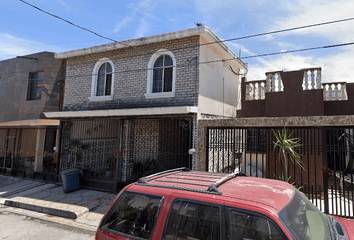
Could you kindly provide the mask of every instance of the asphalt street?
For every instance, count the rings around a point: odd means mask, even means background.
[[[5,239],[7,240],[12,239],[35,240],[41,239],[62,240],[83,240],[94,239],[94,232],[90,231],[86,231],[81,229],[41,220],[33,218],[26,216],[17,215],[0,209],[0,239]]]

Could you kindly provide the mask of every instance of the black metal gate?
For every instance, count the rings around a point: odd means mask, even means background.
[[[81,184],[86,187],[116,191],[116,183],[118,178],[121,177],[122,167],[121,153],[122,133],[122,120],[100,119],[102,120],[81,120],[63,121],[62,123],[60,165],[60,171],[73,168],[80,169],[82,177],[81,180]]]
[[[192,139],[192,118],[162,118],[160,119],[133,119],[129,120],[129,132],[126,137],[127,145],[127,155],[126,157],[128,161],[127,172],[127,181],[131,182],[135,181],[141,177],[166,170],[181,167],[191,167],[191,157],[188,153],[188,151],[191,147]]]
[[[54,150],[56,139],[57,127],[43,127],[39,128],[16,128],[0,129],[0,171],[15,176],[55,182],[57,179],[57,175],[56,171],[57,167],[57,156]]]
[[[117,185],[125,185],[145,176],[165,170],[180,167],[190,167],[191,157],[188,153],[191,146],[192,129],[191,118],[132,118],[130,119],[111,119],[89,120],[77,120],[63,121],[62,125],[60,165],[60,171],[72,168],[76,168],[80,169],[82,176],[82,186],[89,187],[116,192]]]
[[[346,127],[336,128],[332,128],[328,127],[324,128],[304,128],[296,127],[286,128],[288,132],[293,134],[293,137],[300,139],[301,146],[298,150],[301,155],[302,167],[289,161],[286,167],[280,159],[277,152],[273,150],[275,138],[274,133],[283,128],[242,128],[238,127],[222,128],[208,128],[206,170],[213,172],[224,172],[241,171],[251,176],[276,179],[288,181],[297,187],[306,194],[311,201],[322,211],[330,214],[354,218],[353,202],[354,188],[354,166],[353,162],[354,146],[353,137],[354,133],[354,129]],[[287,168],[289,175],[288,180],[284,175],[285,168]]]

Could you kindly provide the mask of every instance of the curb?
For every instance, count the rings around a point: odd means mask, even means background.
[[[76,213],[69,211],[63,210],[47,207],[43,207],[30,204],[23,203],[9,200],[5,200],[4,205],[6,206],[20,208],[28,210],[34,211],[51,215],[56,216],[72,219],[76,219],[78,217]]]

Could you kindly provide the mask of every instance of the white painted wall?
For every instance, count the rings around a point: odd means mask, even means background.
[[[223,59],[229,59],[235,56],[229,52],[219,44],[209,44],[207,45],[201,45],[200,49],[199,82],[198,116],[198,118],[201,118],[201,114],[208,114],[221,116],[236,117],[236,110],[240,100],[240,95],[241,77],[234,74],[227,65],[231,66],[237,74],[243,66],[237,61],[228,61],[226,64],[222,62],[203,63]],[[208,42],[212,42],[214,40],[207,39],[202,34],[201,39],[201,44]]]

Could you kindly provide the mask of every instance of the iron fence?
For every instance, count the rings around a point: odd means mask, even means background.
[[[76,168],[80,169],[82,176],[82,182],[83,186],[114,191],[119,184],[126,184],[135,181],[141,177],[145,176],[165,170],[180,167],[190,167],[190,156],[187,150],[191,148],[191,118],[142,118],[120,119],[116,119],[84,120],[70,120],[62,122],[60,171],[72,168]]]
[[[190,118],[184,119],[179,119],[163,118],[161,119],[138,119],[130,120],[129,131],[127,135],[127,173],[127,181],[130,182],[134,181],[144,176],[170,169],[181,167],[191,167],[191,158],[187,151],[191,148],[191,142],[192,126]]]
[[[27,178],[37,179],[56,182],[57,155],[53,149],[55,145],[57,128],[53,127],[47,127],[45,128],[14,128],[0,129],[0,167],[4,173],[8,173],[15,176],[19,176]]]
[[[245,128],[239,127],[217,128],[208,128],[206,170],[212,172],[227,172],[240,171],[248,175],[258,177],[275,179],[287,181],[297,187],[306,194],[309,199],[322,211],[328,213],[339,216],[349,217],[354,218],[353,206],[354,184],[353,180],[354,176],[354,166],[353,162],[354,150],[354,129],[347,127],[331,127],[321,128],[309,127],[305,128],[297,127],[286,127],[287,132],[295,138],[299,138],[301,146],[297,150],[301,157],[301,165],[288,161],[286,166],[280,159],[277,151],[274,151],[275,133],[283,128]],[[288,176],[284,173],[288,171]]]

